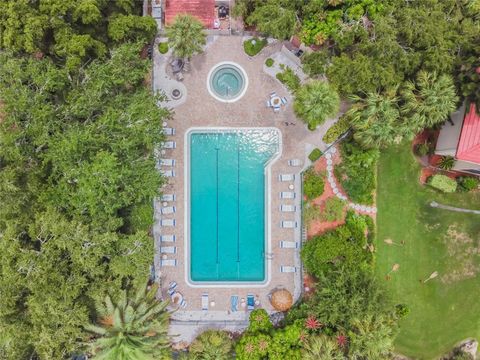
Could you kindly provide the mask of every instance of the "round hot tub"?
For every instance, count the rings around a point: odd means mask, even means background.
[[[238,64],[231,62],[221,62],[212,68],[209,73],[207,81],[207,87],[210,94],[219,101],[226,102],[234,102],[240,99],[245,93],[248,86],[248,79],[246,73]]]

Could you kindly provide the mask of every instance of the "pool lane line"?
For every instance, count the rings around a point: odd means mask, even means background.
[[[216,152],[216,214],[217,212],[216,221],[216,256],[217,272],[218,274],[219,254],[219,148],[215,148]]]
[[[240,148],[238,145],[237,150],[237,262],[239,265],[240,261]],[[237,266],[238,272],[239,270]]]

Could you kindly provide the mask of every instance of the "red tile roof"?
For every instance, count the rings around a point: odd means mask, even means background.
[[[457,159],[474,163],[480,164],[480,117],[476,110],[475,104],[471,104],[469,113],[465,117],[463,124],[456,156]]]
[[[194,16],[198,18],[204,25],[207,29],[213,28],[214,21],[215,15],[215,0],[167,0],[165,6],[165,21],[167,25],[172,23],[176,15],[186,13]]]

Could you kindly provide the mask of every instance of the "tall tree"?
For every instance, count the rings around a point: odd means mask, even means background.
[[[281,40],[290,38],[293,35],[297,21],[295,11],[289,8],[284,6],[275,0],[268,0],[268,1],[255,9],[246,20],[250,25],[255,25],[260,32]]]
[[[108,294],[105,298],[104,302],[97,306],[97,323],[85,326],[87,330],[99,337],[90,345],[94,355],[94,359],[113,360],[124,360],[167,359],[171,358],[169,353],[168,322],[169,315],[166,309],[168,302],[161,302],[156,299],[157,285],[149,289],[145,286],[138,289],[135,295],[130,292],[124,291],[115,302]]]
[[[310,82],[303,86],[295,93],[294,110],[297,115],[306,123],[308,124],[309,129],[314,130],[316,126],[321,124],[329,117],[335,116],[339,110],[340,100],[337,91],[327,83],[319,80],[315,80]]]
[[[233,342],[228,333],[224,331],[216,330],[207,330],[200,334],[191,344],[189,348],[189,359],[196,360],[229,360],[233,358],[232,352],[233,350]]]
[[[203,29],[203,25],[196,17],[186,14],[180,14],[175,17],[173,24],[166,28],[166,34],[175,55],[180,58],[190,59],[194,54],[202,52],[206,41],[206,36]]]

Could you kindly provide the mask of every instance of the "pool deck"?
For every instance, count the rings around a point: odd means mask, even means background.
[[[176,201],[168,204],[176,206],[176,214],[159,215],[161,204],[156,202],[154,233],[156,250],[155,261],[155,274],[162,287],[161,297],[168,299],[167,288],[171,280],[177,283],[177,289],[187,302],[187,306],[172,313],[172,333],[182,333],[175,339],[190,341],[198,330],[207,326],[232,327],[239,330],[247,324],[248,312],[238,304],[239,312],[230,313],[230,295],[237,295],[245,300],[248,294],[253,294],[260,302],[260,307],[274,313],[267,295],[277,287],[287,288],[297,301],[302,291],[302,273],[298,250],[280,248],[280,240],[302,242],[301,215],[301,171],[309,164],[307,156],[314,147],[326,149],[321,137],[336,119],[330,119],[314,132],[308,130],[304,124],[294,116],[292,105],[292,97],[283,85],[264,71],[264,63],[267,58],[281,49],[281,43],[270,44],[252,59],[243,52],[243,37],[221,36],[209,39],[207,51],[191,59],[191,71],[185,74],[182,84],[186,90],[186,97],[175,104],[173,120],[168,120],[168,126],[176,129],[175,135],[166,137],[176,142],[176,149],[165,150],[161,157],[175,159],[176,177],[170,178],[161,192],[176,194]],[[184,208],[185,204],[184,181],[184,148],[185,134],[189,129],[200,127],[274,127],[279,129],[282,135],[283,150],[280,156],[271,166],[271,256],[266,261],[270,264],[271,280],[265,286],[196,287],[190,286],[186,281],[184,253],[185,230]],[[232,61],[242,66],[249,78],[248,90],[238,102],[226,103],[215,100],[207,90],[207,76],[211,68],[221,61]],[[171,89],[175,82],[170,80],[165,69],[165,57],[154,51],[154,89]],[[177,259],[176,267],[160,267],[160,235],[162,234],[175,234],[177,242],[164,245],[176,246],[176,254],[165,255],[169,259]],[[278,194],[282,191],[289,191],[290,182],[280,182],[277,177],[281,174],[295,174],[294,189],[296,200],[281,200]],[[289,100],[278,114],[265,105],[272,91]],[[201,311],[201,295],[208,292],[209,301],[215,301],[215,306],[206,311]],[[282,213],[279,209],[281,204],[295,204],[297,209],[296,213]],[[281,220],[295,220],[299,226],[295,229],[281,229]],[[160,219],[175,219],[176,227],[160,228]],[[279,268],[284,265],[297,267],[297,273],[282,273]],[[303,165],[298,167],[287,166],[289,159],[301,158]],[[190,325],[190,332],[184,329]]]

